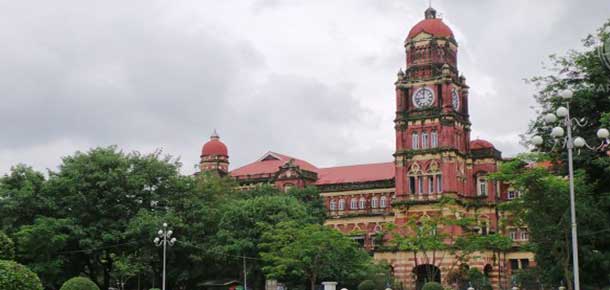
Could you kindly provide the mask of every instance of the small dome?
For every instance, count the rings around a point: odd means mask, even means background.
[[[494,145],[488,141],[480,139],[477,139],[472,141],[471,140],[470,145],[471,149],[481,149],[494,148]]]
[[[219,140],[220,138],[217,133],[215,129],[213,133],[211,136],[209,141],[203,145],[201,156],[219,155],[224,156],[228,156],[228,150],[225,144]]]
[[[407,40],[411,39],[420,33],[424,32],[433,36],[438,37],[442,37],[453,38],[453,32],[440,18],[436,18],[436,11],[432,8],[428,8],[425,12],[425,19],[416,24],[410,31],[407,37]]]

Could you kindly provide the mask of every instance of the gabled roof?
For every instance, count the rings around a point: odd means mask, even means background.
[[[318,168],[306,161],[300,159],[285,155],[269,151],[256,161],[231,171],[230,174],[235,177],[240,176],[260,174],[268,174],[277,172],[279,169],[279,167],[292,160],[294,164],[305,170],[316,172],[318,171]]]
[[[393,162],[387,162],[383,163],[377,163],[335,167],[323,168],[319,169],[318,174],[318,178],[316,185],[336,184],[345,183],[355,183],[375,181],[386,180],[390,180],[394,178],[395,174],[395,167]]]

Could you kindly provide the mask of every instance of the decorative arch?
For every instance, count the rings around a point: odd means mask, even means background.
[[[422,171],[421,167],[418,162],[413,162],[413,163],[410,167],[409,174],[412,175],[417,175],[422,173]]]

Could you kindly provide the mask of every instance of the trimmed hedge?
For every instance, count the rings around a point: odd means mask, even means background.
[[[4,260],[0,260],[0,289],[23,290],[42,290],[43,288],[40,280],[38,276],[33,272],[26,267],[20,264],[13,261]]]
[[[375,282],[371,280],[365,280],[361,282],[357,287],[358,290],[375,290],[376,286]]]
[[[428,282],[423,286],[422,290],[444,290],[444,289],[440,283],[436,282]]]
[[[13,260],[14,258],[15,250],[13,241],[7,236],[4,232],[0,231],[0,259],[3,260]]]
[[[100,290],[99,288],[94,282],[89,279],[85,277],[73,277],[65,282],[60,289],[61,290]]]

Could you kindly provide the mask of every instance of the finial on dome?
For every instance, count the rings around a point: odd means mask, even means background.
[[[212,135],[211,134],[210,139],[214,140],[218,140],[220,138],[218,134],[216,129],[214,129]]]
[[[430,6],[429,8],[425,10],[425,19],[435,19],[436,17],[436,10]]]

